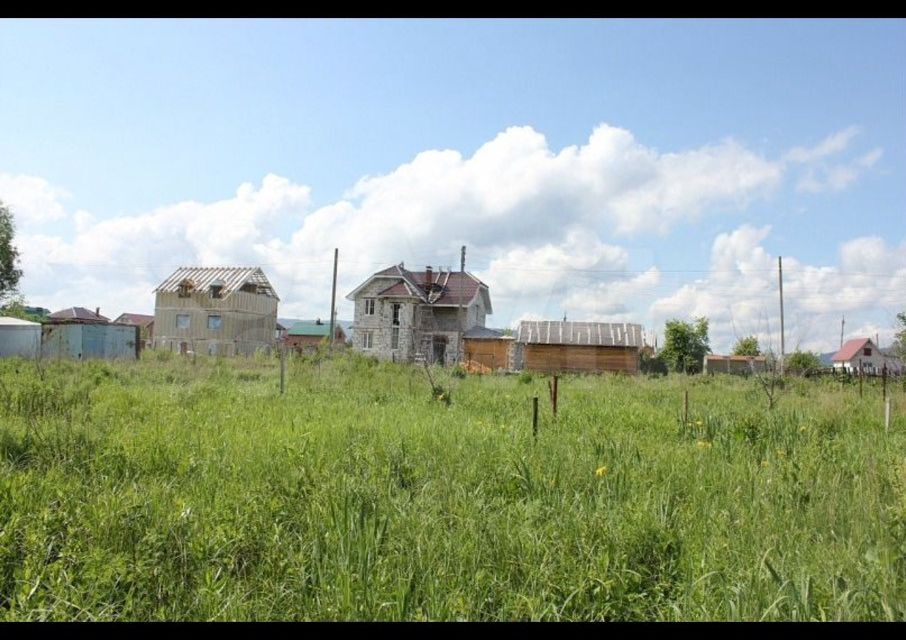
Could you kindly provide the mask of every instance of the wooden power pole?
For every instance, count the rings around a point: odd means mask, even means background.
[[[782,260],[782,257],[778,256],[779,282],[780,308],[780,340],[781,344],[780,371],[780,375],[783,376],[784,370],[785,346],[784,321],[783,296]]]
[[[330,319],[329,351],[332,351],[335,335],[335,299],[337,274],[338,248],[335,247],[333,273]]]
[[[463,311],[464,281],[464,272],[466,247],[464,244],[461,249],[460,291],[459,312],[459,331],[460,329],[459,341],[460,361],[464,361],[465,357],[464,340],[464,332],[466,331],[462,315]]]

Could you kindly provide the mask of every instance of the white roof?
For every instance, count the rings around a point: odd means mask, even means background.
[[[11,317],[0,317],[0,326],[29,326],[40,327],[40,323],[33,322]]]

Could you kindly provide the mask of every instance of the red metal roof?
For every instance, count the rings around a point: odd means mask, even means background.
[[[72,320],[86,322],[105,323],[109,323],[109,319],[85,308],[79,307],[72,307],[52,313],[46,317],[52,320]]]
[[[461,304],[467,305],[483,287],[486,294],[487,311],[491,311],[487,285],[469,272],[434,270],[430,271],[430,287],[428,271],[409,271],[401,265],[395,265],[374,273],[373,277],[397,277],[401,279],[380,292],[379,297],[416,297],[433,305],[444,306],[457,306]]]
[[[117,324],[125,324],[144,327],[147,326],[154,321],[154,316],[150,315],[130,313],[123,313],[113,322]]]
[[[839,351],[832,356],[832,361],[848,361],[858,354],[859,352],[867,342],[871,342],[869,338],[857,338],[845,342]]]

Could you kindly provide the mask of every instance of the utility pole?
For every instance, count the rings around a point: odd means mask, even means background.
[[[463,308],[464,286],[464,274],[466,247],[464,244],[461,248],[461,259],[460,282],[460,293],[459,316],[459,326],[460,330],[459,341],[460,361],[463,361],[465,356],[464,343],[464,331],[465,333],[464,322],[462,316]]]
[[[842,349],[843,343],[844,332],[845,320],[845,314],[841,316],[841,324],[840,345],[840,349]]]
[[[332,293],[331,299],[330,322],[329,352],[330,350],[332,352],[335,334],[335,299],[337,274],[338,252],[338,248],[335,247],[333,272]]]
[[[779,283],[780,305],[780,336],[781,346],[780,369],[780,375],[783,376],[784,369],[785,347],[784,322],[783,297],[782,259],[782,257],[778,255]]]

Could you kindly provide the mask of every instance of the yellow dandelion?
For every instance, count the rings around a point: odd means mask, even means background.
[[[704,450],[709,449],[712,447],[712,443],[708,441],[704,441],[700,440],[701,441],[697,441],[697,447],[700,449]]]
[[[801,432],[805,432],[806,430],[806,426],[804,425],[799,428],[800,433]]]
[[[598,468],[597,468],[595,472],[596,476],[599,477],[603,477],[607,475],[608,471],[608,470],[607,466],[602,466]]]
[[[700,421],[696,421],[695,424],[697,426],[703,426],[703,421],[699,420]]]

